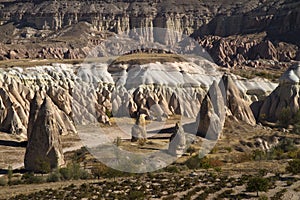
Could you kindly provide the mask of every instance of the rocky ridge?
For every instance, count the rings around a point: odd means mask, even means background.
[[[266,67],[259,59],[265,59],[273,61],[269,66],[274,67],[290,61],[300,59],[299,42],[298,35],[300,28],[299,2],[284,0],[269,1],[257,0],[248,1],[244,0],[236,1],[206,1],[191,0],[183,2],[177,0],[163,1],[89,1],[14,1],[0,3],[0,21],[1,37],[0,59],[43,58],[51,59],[72,59],[85,58],[92,47],[98,45],[113,33],[121,34],[139,28],[147,29],[143,34],[144,39],[151,40],[155,35],[152,30],[155,26],[175,31],[175,33],[166,33],[163,37],[166,44],[177,41],[181,33],[197,39],[202,46],[206,48],[218,65],[229,67]]]

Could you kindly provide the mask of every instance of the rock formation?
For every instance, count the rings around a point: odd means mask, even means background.
[[[298,60],[297,54],[298,50],[298,46],[294,44],[284,42],[274,43],[267,39],[267,34],[268,33],[264,32],[259,34],[251,34],[232,36],[227,37],[213,36],[206,36],[199,40],[199,44],[207,50],[217,64],[228,68],[246,66],[256,68],[261,68],[266,66],[266,62],[263,62],[259,59],[269,60],[274,63],[269,65],[275,68],[275,63],[284,62],[288,62],[292,60]]]
[[[184,131],[180,123],[178,121],[175,126],[174,131],[170,138],[168,150],[169,154],[170,154],[173,156],[179,157],[179,156],[183,155],[185,151],[187,146],[186,141],[186,136]]]
[[[250,107],[251,101],[248,100],[246,95],[241,92],[236,86],[229,74],[225,74],[222,78],[222,80],[219,85],[221,89],[222,92],[224,92],[223,97],[224,95],[225,100],[225,104],[228,109],[227,110],[227,115],[232,115],[235,119],[243,121],[249,124],[254,125],[256,124],[256,121],[252,111]]]
[[[25,159],[24,158],[25,169],[32,171],[40,172],[44,170],[43,167],[48,165],[52,169],[59,167],[65,164],[62,148],[59,136],[60,134],[60,128],[58,124],[55,110],[55,106],[50,98],[46,97],[43,102],[38,112],[36,119],[32,121],[34,127],[31,132],[26,150]],[[35,119],[35,115],[30,118]]]
[[[300,64],[296,63],[289,68],[281,77],[279,80],[279,86],[260,104],[262,104],[259,110],[258,120],[262,122],[268,121],[271,122],[275,122],[279,119],[282,114],[283,109],[288,109],[291,115],[295,114],[299,109],[299,91],[300,69]]]
[[[204,99],[201,104],[200,111],[198,114],[196,123],[197,125],[197,135],[211,140],[216,140],[220,138],[225,121],[225,117],[228,117],[237,120],[245,122],[251,125],[256,125],[256,120],[252,111],[250,107],[251,103],[248,96],[238,89],[235,83],[229,74],[224,74],[218,84],[214,81]]]
[[[176,0],[162,1],[153,0],[149,1],[122,1],[118,0],[106,1],[70,1],[66,2],[60,1],[28,1],[13,0],[0,3],[0,30],[1,34],[0,41],[0,60],[4,59],[39,58],[70,59],[85,58],[93,47],[100,44],[113,33],[126,33],[130,30],[135,30],[139,28],[144,28],[141,34],[144,39],[153,41],[155,37],[166,44],[171,44],[181,38],[180,33],[193,36],[207,49],[217,64],[225,67],[246,66],[258,67],[265,65],[259,59],[269,59],[274,67],[278,66],[273,60],[284,62],[300,59],[300,51],[298,47],[300,43],[298,35],[300,28],[299,2],[285,0],[265,1],[253,0],[249,1],[243,0],[237,3],[205,0],[201,1],[195,0],[190,0],[188,4],[180,2]],[[170,30],[158,35],[152,31],[154,27],[166,28]],[[53,41],[66,41],[57,43]]]
[[[222,95],[222,93],[216,81],[214,81],[203,101],[201,105],[200,111],[198,115],[196,124],[198,125],[197,135],[211,140],[216,140],[220,138],[221,137],[221,133],[225,122],[225,110],[224,99]]]
[[[207,92],[205,88],[222,75],[217,69],[218,67],[206,61],[203,68],[202,64],[194,66],[187,62],[169,63],[153,63],[135,67],[124,64],[120,68],[112,70],[114,66],[110,66],[104,63],[97,66],[84,64],[80,65],[53,64],[53,66],[1,69],[0,80],[0,129],[6,132],[19,134],[25,138],[30,137],[34,121],[45,96],[49,96],[55,106],[54,110],[61,135],[76,133],[75,124],[80,125],[95,123],[103,123],[110,124],[110,117],[131,117],[136,118],[138,113],[145,114],[147,119],[156,120],[163,120],[173,115],[181,115],[191,118],[196,118],[200,109],[201,104]],[[233,79],[227,90],[228,102],[235,103],[228,106],[234,116],[238,119],[252,122],[246,108],[237,108],[232,105],[248,102],[243,100],[243,93],[246,99],[251,99],[246,94],[249,90],[253,91],[257,89],[265,94],[275,86],[264,80],[257,80],[250,82],[246,80]],[[245,114],[238,116],[240,111]],[[232,100],[233,97],[241,100]],[[138,76],[134,75],[138,71]],[[235,85],[239,86],[238,90]]]
[[[145,114],[139,114],[136,120],[136,122],[134,126],[132,127],[131,132],[131,141],[134,142],[141,140],[147,140],[146,125],[145,118]]]

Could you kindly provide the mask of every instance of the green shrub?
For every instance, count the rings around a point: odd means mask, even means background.
[[[113,117],[112,111],[108,109],[107,108],[105,112],[106,116],[108,116],[109,118]]]
[[[72,172],[70,168],[69,168],[63,167],[65,168],[61,168],[60,167],[59,172],[61,176],[61,179],[65,180],[69,180],[72,179]]]
[[[0,177],[0,186],[6,186],[7,184],[7,179],[6,181],[5,177]]]
[[[85,170],[81,170],[80,179],[85,180],[90,178],[90,174],[86,171]]]
[[[121,146],[122,142],[122,141],[121,137],[117,137],[114,141],[114,143],[117,147]]]
[[[257,149],[252,152],[253,156],[253,159],[257,161],[259,161],[265,159],[266,155],[266,153],[264,151]]]
[[[271,200],[275,200],[282,199],[282,197],[285,195],[283,194],[287,192],[287,189],[283,189],[278,192],[272,197],[271,196]]]
[[[194,169],[201,168],[205,169],[221,167],[223,164],[223,162],[216,158],[206,158],[208,157],[201,158],[200,159],[198,155],[194,155],[196,156],[193,156],[185,162],[186,166],[190,169]]]
[[[144,146],[145,145],[147,140],[143,138],[139,138],[138,141],[137,141],[139,146]]]
[[[89,178],[89,176],[87,172],[85,170],[81,169],[79,164],[74,162],[70,164],[68,164],[66,168],[61,168],[59,171],[60,174],[63,180],[68,180],[72,179],[76,180],[81,179],[85,179]]]
[[[227,153],[231,153],[233,149],[231,148],[233,147],[225,147],[225,151],[226,150],[229,152]]]
[[[59,171],[55,171],[53,172],[48,175],[47,182],[57,182],[61,180],[61,173],[60,175]]]
[[[288,166],[286,168],[287,171],[293,174],[299,174],[300,172],[300,159],[295,159],[293,160],[288,162]]]
[[[101,163],[99,164],[98,164],[92,167],[91,172],[94,177],[95,178],[100,179],[100,177],[104,176],[108,171],[108,167],[105,165]]]
[[[42,177],[36,176],[35,177],[34,173],[25,173],[24,175],[23,173],[22,179],[25,184],[29,184],[40,183],[44,182],[44,179]]]
[[[292,121],[292,117],[290,108],[283,108],[279,117],[278,116],[279,123],[281,126],[287,128],[288,126],[289,125],[290,125]]]
[[[219,193],[218,198],[224,199],[225,198],[231,199],[230,198],[232,193],[233,193],[235,192],[231,189],[227,189],[229,190],[226,190],[220,194]]]
[[[171,166],[167,166],[165,169],[165,171],[169,172],[170,173],[179,173],[180,172],[178,168],[176,166],[172,165]]]
[[[246,189],[249,192],[257,192],[257,198],[258,196],[258,192],[265,191],[263,192],[267,192],[269,188],[269,180],[265,178],[257,176],[258,177],[254,177],[249,179],[247,184]]]
[[[280,149],[284,151],[284,153],[292,151],[296,151],[298,149],[296,145],[295,145],[293,140],[289,138],[286,138],[282,140],[279,144],[279,145],[276,146],[275,149]]]
[[[18,185],[23,184],[23,181],[19,179],[15,180],[11,180],[10,182],[7,183],[11,186],[12,185]]]
[[[77,180],[79,179],[81,175],[81,171],[80,166],[78,163],[73,163],[70,165],[68,165],[68,169],[69,167],[72,173],[72,178],[76,180]]]
[[[37,158],[36,162],[38,166],[38,172],[40,172],[44,174],[46,174],[50,172],[51,171],[51,167],[50,162],[48,159],[42,158]]]
[[[192,154],[197,152],[197,149],[195,147],[189,146],[187,150],[186,149],[187,154],[188,152],[191,156]]]
[[[262,195],[257,199],[262,200],[268,200],[269,199],[266,195]]]
[[[140,200],[145,199],[145,196],[143,192],[141,191],[135,191],[131,190],[128,195],[128,199],[136,200]]]
[[[8,177],[8,178],[9,183],[12,179],[13,175],[13,171],[12,166],[9,166],[8,169],[8,173],[7,171]]]

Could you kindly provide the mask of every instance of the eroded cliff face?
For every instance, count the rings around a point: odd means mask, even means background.
[[[21,25],[29,25],[39,29],[48,29],[57,30],[63,27],[83,21],[89,22],[100,30],[106,30],[114,32],[122,32],[133,28],[150,27],[155,27],[170,28],[179,32],[183,32],[189,35],[198,30],[197,34],[225,36],[239,34],[245,34],[266,31],[273,35],[282,35],[296,31],[300,28],[299,2],[285,0],[267,1],[262,0],[218,1],[214,1],[206,0],[202,1],[194,0],[183,1],[176,0],[162,1],[158,0],[144,1],[121,1],[117,0],[107,1],[34,1],[17,1],[2,2],[0,12],[1,23],[12,21]]]
[[[300,60],[299,40],[300,26],[300,2],[286,0],[266,1],[262,0],[218,1],[202,0],[204,1],[192,0],[185,1],[173,0],[163,1],[159,0],[143,1],[128,0],[124,1],[115,0],[107,1],[36,1],[32,0],[24,1],[15,0],[0,3],[0,43],[0,60],[11,59],[33,59],[37,58],[54,59],[78,59],[85,58],[90,50],[99,44],[113,33],[121,34],[137,29],[139,35],[148,41],[153,41],[155,37],[160,38],[160,42],[168,45],[180,40],[181,33],[196,38],[206,49],[218,65],[228,67],[262,67],[265,65],[258,59],[265,59],[280,62],[288,62],[292,60]],[[153,30],[154,26],[171,30],[157,36]],[[272,63],[273,67],[279,63]]]

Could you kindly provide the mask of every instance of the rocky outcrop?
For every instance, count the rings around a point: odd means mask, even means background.
[[[300,69],[300,64],[296,63],[289,68],[281,77],[279,80],[280,83],[278,87],[263,101],[261,106],[259,112],[258,120],[263,122],[267,121],[271,122],[275,122],[281,117],[283,109],[288,109],[291,116],[297,112],[298,112],[300,99],[299,98],[299,91]]]
[[[256,124],[256,121],[252,111],[250,107],[251,101],[248,100],[246,95],[241,92],[236,86],[229,74],[225,74],[222,78],[222,80],[219,85],[221,89],[221,90],[224,94],[223,95],[225,99],[225,104],[228,109],[227,110],[227,115],[232,116],[236,119],[239,120],[243,121],[249,124],[254,125]]]
[[[175,126],[174,131],[170,138],[168,150],[169,154],[170,154],[173,156],[179,157],[183,155],[184,154],[187,147],[186,136],[181,124],[178,121]]]
[[[209,90],[203,101],[202,100],[200,111],[197,117],[196,123],[198,127],[197,131],[197,135],[205,138],[211,140],[217,140],[221,137],[222,131],[225,121],[225,117],[228,117],[238,121],[242,121],[252,125],[256,125],[256,120],[250,107],[251,102],[246,95],[241,92],[236,86],[230,75],[224,74],[219,84],[215,80]]]
[[[200,111],[197,118],[197,123],[196,123],[198,126],[197,135],[211,140],[217,140],[221,137],[221,133],[225,122],[225,110],[224,99],[221,91],[216,81],[214,81],[203,101],[201,105]]]
[[[145,142],[147,139],[146,125],[145,118],[145,114],[139,114],[139,116],[137,117],[135,125],[132,127],[131,132],[131,141],[133,142],[140,141],[144,140]]]
[[[290,43],[280,42],[273,43],[267,36],[267,33],[263,32],[264,33],[233,36],[226,37],[214,36],[206,36],[199,40],[200,45],[206,49],[212,57],[215,62],[219,65],[229,68],[236,67],[241,67],[246,66],[254,68],[262,68],[266,67],[266,63],[263,62],[259,59],[270,60],[274,63],[269,65],[272,67],[276,67],[276,64],[279,65],[279,62],[288,62],[292,60],[299,60],[299,57],[297,57],[298,46]]]
[[[60,134],[60,129],[56,115],[55,106],[50,98],[46,97],[43,102],[37,114],[36,120],[32,120],[33,125],[34,129],[32,129],[28,142],[25,155],[24,163],[27,170],[39,172],[43,172],[43,167],[48,166],[52,169],[59,167],[65,164],[62,148],[59,136]],[[32,118],[36,118],[33,115]]]

